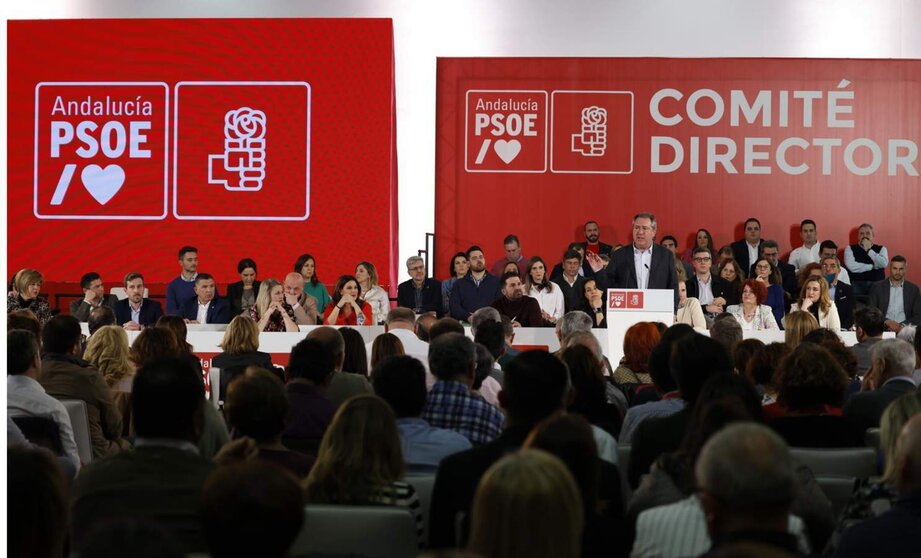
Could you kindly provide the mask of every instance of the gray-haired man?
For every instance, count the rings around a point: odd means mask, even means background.
[[[426,269],[424,260],[418,256],[412,256],[406,261],[407,271],[412,279],[399,284],[397,306],[412,309],[415,314],[433,313],[440,318],[444,312],[441,288],[441,284],[438,280],[426,277]]]

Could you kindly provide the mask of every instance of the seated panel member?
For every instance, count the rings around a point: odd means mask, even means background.
[[[230,307],[231,316],[234,317],[248,311],[255,303],[259,291],[260,281],[256,280],[257,270],[256,262],[248,257],[238,261],[237,270],[242,280],[228,285],[226,297],[229,303]]]
[[[214,278],[209,274],[201,273],[196,276],[194,290],[196,296],[183,303],[181,315],[189,324],[228,324],[230,316],[229,307],[226,301],[216,296],[216,288]]]
[[[129,272],[125,277],[124,281],[127,298],[116,303],[114,308],[117,324],[123,326],[126,330],[135,331],[155,324],[163,314],[162,306],[157,302],[144,297],[145,284],[143,276],[136,272]]]
[[[398,289],[397,306],[412,309],[415,314],[434,312],[439,319],[444,313],[441,284],[438,280],[426,277],[425,261],[420,256],[412,256],[406,260],[407,271],[411,279],[399,284]]]
[[[905,324],[921,325],[921,291],[917,285],[909,281],[905,277],[907,270],[907,261],[902,255],[895,255],[889,263],[889,277],[871,285],[868,305],[878,309],[886,316],[886,325],[890,331],[899,332]]]
[[[854,310],[855,300],[852,287],[841,279],[841,273],[846,273],[841,267],[840,262],[836,256],[827,256],[822,258],[821,263],[824,277],[829,284],[829,293],[838,311],[842,329],[850,330],[854,325]]]
[[[502,296],[490,305],[498,310],[500,314],[508,316],[512,321],[513,325],[524,327],[543,327],[543,322],[540,307],[536,299],[523,294],[521,278],[516,274],[506,273],[502,278],[502,286],[501,290]]]
[[[80,284],[81,288],[84,292],[84,299],[73,301],[70,305],[70,313],[81,322],[87,322],[91,311],[103,305],[113,309],[118,299],[115,295],[106,295],[102,279],[98,273],[94,272],[89,272],[81,277]]]
[[[172,315],[181,315],[183,306],[187,300],[195,298],[194,288],[197,275],[198,263],[198,249],[192,246],[183,246],[178,253],[178,261],[181,268],[181,273],[167,285],[166,308],[166,313]]]
[[[580,253],[573,249],[568,249],[563,256],[562,265],[556,264],[562,268],[560,275],[552,275],[551,279],[560,289],[563,294],[564,302],[564,311],[567,313],[578,309],[581,304],[583,296],[585,279],[579,273],[582,260]]]
[[[458,279],[451,291],[450,302],[451,316],[460,321],[468,321],[474,312],[483,307],[488,306],[500,296],[501,284],[499,278],[487,272],[485,255],[479,246],[474,245],[467,250],[467,257],[470,267],[470,272],[464,277]]]

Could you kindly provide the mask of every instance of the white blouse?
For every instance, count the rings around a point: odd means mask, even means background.
[[[376,285],[367,291],[361,293],[361,299],[367,302],[372,307],[372,319],[373,323],[367,325],[377,325],[381,323],[385,320],[386,316],[390,309],[390,303],[388,294],[379,286]]]
[[[533,285],[527,294],[537,300],[542,311],[552,316],[554,320],[559,320],[564,314],[564,300],[561,288],[557,285],[551,282],[549,287],[539,290]]]

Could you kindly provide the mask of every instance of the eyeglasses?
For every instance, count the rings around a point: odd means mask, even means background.
[[[408,271],[413,271],[422,270],[424,269],[424,265],[419,265],[415,266],[408,268]]]
[[[697,257],[693,258],[693,261],[702,263],[705,262],[709,262],[713,259],[710,257]]]

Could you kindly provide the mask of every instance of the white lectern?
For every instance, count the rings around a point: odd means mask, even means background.
[[[608,337],[608,359],[615,368],[624,354],[623,347],[624,337],[628,328],[639,322],[649,321],[654,322],[658,321],[670,326],[674,321],[674,289],[608,289],[607,294],[607,314],[606,318]]]

